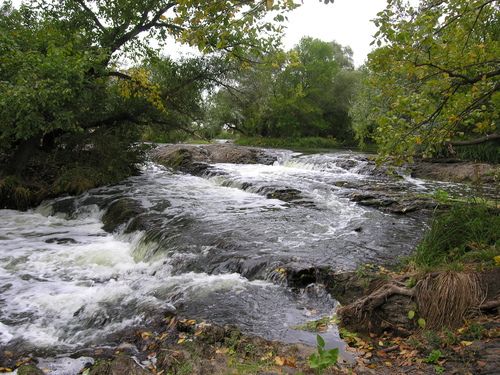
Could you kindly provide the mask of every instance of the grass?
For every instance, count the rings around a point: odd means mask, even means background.
[[[280,148],[305,149],[334,149],[342,146],[343,145],[333,138],[313,137],[289,138],[278,138],[256,137],[243,137],[236,140],[235,143],[239,145],[248,146]]]
[[[486,265],[493,265],[495,256],[500,255],[500,210],[478,203],[452,203],[450,210],[439,214],[433,219],[430,229],[418,246],[415,255],[410,259],[418,268],[425,269],[439,268],[443,266],[469,262],[482,263]]]
[[[464,160],[479,162],[483,162],[499,164],[500,162],[500,142],[491,142],[482,144],[466,146],[461,146],[455,147],[456,156],[461,159]]]

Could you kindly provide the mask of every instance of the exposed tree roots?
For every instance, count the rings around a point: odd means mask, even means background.
[[[374,331],[386,329],[387,324],[394,326],[407,319],[406,326],[398,328],[406,329],[414,323],[407,317],[409,306],[414,305],[419,316],[425,319],[427,327],[432,329],[444,327],[456,327],[462,324],[465,317],[470,314],[493,309],[500,307],[500,298],[496,297],[487,301],[486,286],[482,282],[480,274],[460,272],[437,272],[429,274],[422,279],[412,288],[405,287],[402,283],[394,281],[381,286],[370,294],[357,300],[350,304],[339,309],[338,313],[344,325],[352,327],[359,331]],[[395,324],[393,318],[396,311],[402,318]]]
[[[426,319],[427,327],[433,329],[443,327],[455,327],[461,325],[466,315],[474,310],[478,310],[480,304],[484,301],[486,294],[481,285],[480,277],[474,273],[446,272],[435,275],[430,275],[419,281],[415,287],[415,297],[418,308],[419,314]]]

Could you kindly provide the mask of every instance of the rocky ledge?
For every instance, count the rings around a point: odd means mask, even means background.
[[[497,181],[500,177],[500,165],[496,164],[492,164],[471,162],[466,162],[454,159],[440,159],[440,160],[418,161],[410,167],[411,171],[412,177],[442,181],[463,183],[466,182],[479,182],[491,184]]]
[[[260,164],[271,165],[276,161],[276,157],[262,149],[248,147],[238,146],[231,144],[219,144],[197,145],[178,144],[159,147],[152,152],[152,157],[154,161],[165,166],[188,173],[196,175],[205,172],[208,168],[208,164],[219,163],[250,164]]]

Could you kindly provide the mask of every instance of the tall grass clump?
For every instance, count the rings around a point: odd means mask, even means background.
[[[494,262],[493,258],[500,254],[500,209],[489,207],[483,204],[471,203],[454,203],[448,211],[437,214],[432,221],[430,229],[418,246],[412,260],[418,268],[433,268],[458,262],[472,261],[481,262]]]
[[[500,142],[492,142],[483,144],[464,146],[458,146],[454,148],[457,157],[463,160],[500,164]]]

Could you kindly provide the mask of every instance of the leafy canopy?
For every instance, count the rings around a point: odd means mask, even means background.
[[[218,126],[225,126],[251,136],[278,137],[322,136],[336,137],[344,140],[349,138],[350,120],[348,114],[349,103],[357,76],[352,64],[352,51],[334,42],[326,42],[306,37],[301,40],[298,45],[288,52],[278,50],[267,56],[254,66],[243,66],[234,77],[231,87],[225,87],[213,97],[213,106],[210,112],[212,121]]]
[[[417,8],[402,0],[391,0],[375,21],[379,29],[374,42],[379,48],[370,54],[367,66],[368,70],[367,85],[360,95],[353,110],[357,121],[355,128],[360,139],[373,138],[379,145],[379,149],[383,155],[396,155],[400,160],[420,152],[429,157],[443,145],[458,139],[467,139],[488,135],[493,138],[498,130],[498,109],[500,105],[499,82],[500,30],[498,2],[487,0],[423,0]]]
[[[158,62],[163,48],[173,39],[196,47],[205,53],[220,51],[233,58],[248,53],[257,56],[277,42],[281,24],[262,19],[271,10],[277,20],[284,20],[283,12],[296,6],[292,0],[261,1],[253,0],[224,0],[220,1],[180,0],[30,0],[17,9],[7,1],[0,8],[0,149],[14,148],[21,141],[33,140],[38,145],[47,135],[71,132],[87,132],[100,126],[113,126],[125,120],[137,124],[149,121],[165,123],[173,110],[189,110],[180,101],[173,99],[172,92],[185,87],[201,89],[194,81],[206,82],[208,76],[221,71],[217,65],[214,70],[201,63],[189,63],[185,70],[187,77],[179,87],[179,77],[175,78],[170,71],[160,69]],[[151,47],[150,38],[156,40],[156,47]]]

